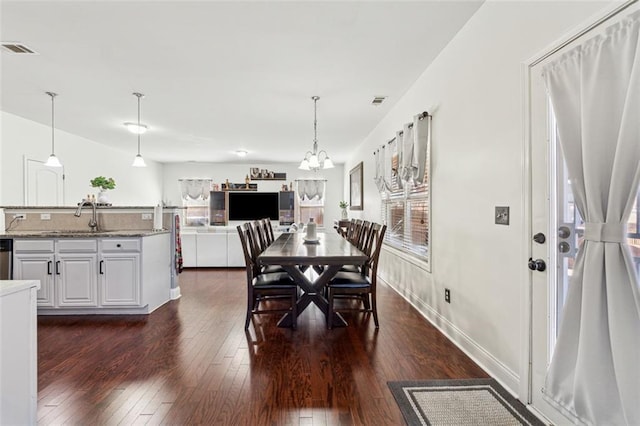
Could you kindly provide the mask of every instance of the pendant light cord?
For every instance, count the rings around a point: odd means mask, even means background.
[[[313,96],[312,98],[314,101],[314,139],[313,150],[313,154],[317,155],[317,100],[320,98],[317,96]]]
[[[140,129],[140,99],[143,95],[140,93],[134,93],[135,97],[136,95],[138,99],[138,111],[137,109],[138,115],[138,119],[137,121],[138,125],[138,129]],[[140,133],[138,130],[137,138],[138,150],[137,154],[140,156]]]
[[[52,106],[51,109],[51,117],[52,143],[52,154],[50,155],[54,155],[55,151],[55,130],[54,132],[55,126],[55,105],[54,100],[57,95],[56,93],[51,92],[47,92],[45,93],[51,97]]]

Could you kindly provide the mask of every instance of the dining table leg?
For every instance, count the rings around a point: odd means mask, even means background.
[[[289,273],[289,274],[303,291],[303,293],[298,300],[297,305],[298,316],[312,303],[316,305],[327,316],[329,309],[328,300],[324,297],[323,290],[325,286],[336,274],[341,269],[342,265],[330,265],[324,268],[313,282],[303,273],[297,265],[282,265],[283,269]],[[338,327],[347,326],[347,323],[339,313],[334,312],[333,321],[333,326]],[[278,323],[278,327],[292,327],[292,322],[291,314],[287,313]]]

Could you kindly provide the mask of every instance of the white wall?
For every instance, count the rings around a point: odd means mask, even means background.
[[[117,206],[149,206],[157,204],[162,198],[162,164],[146,159],[147,168],[135,168],[131,166],[136,151],[133,143],[131,153],[113,149],[96,142],[58,130],[56,130],[56,154],[64,166],[65,180],[65,205],[73,206],[89,193],[97,193],[96,188],[92,188],[88,182],[93,178],[100,175],[114,178],[117,188],[108,192],[110,202]],[[0,205],[24,205],[24,157],[45,162],[51,152],[51,128],[6,112],[1,112]]]
[[[525,265],[523,212],[524,190],[523,114],[524,94],[521,64],[608,4],[601,2],[486,2],[358,148],[345,166],[345,175],[358,161],[364,161],[365,208],[360,217],[380,221],[380,198],[373,182],[374,162],[373,151],[391,138],[413,115],[426,110],[433,114],[432,177],[432,272],[386,249],[381,258],[380,274],[384,281],[395,287],[495,376],[513,390],[518,391],[523,363],[521,348],[523,333],[521,305],[528,283],[523,281]],[[511,206],[510,226],[494,225],[494,206]],[[444,288],[451,289],[451,304],[444,303]]]
[[[243,183],[251,167],[256,167],[276,172],[283,172],[287,174],[287,181],[251,181],[258,184],[258,191],[268,192],[273,191],[280,191],[282,184],[289,184],[299,178],[323,177],[327,179],[324,226],[330,229],[333,225],[333,221],[340,218],[339,201],[343,199],[344,171],[342,164],[332,169],[320,171],[316,173],[302,171],[297,168],[299,164],[284,163],[274,164],[261,164],[248,162],[244,164],[212,163],[202,163],[188,162],[186,163],[168,163],[164,165],[164,194],[163,199],[167,204],[182,205],[179,188],[178,179],[185,178],[211,178],[216,183],[220,184],[228,180],[232,183]]]

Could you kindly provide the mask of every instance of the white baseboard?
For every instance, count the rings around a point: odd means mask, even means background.
[[[395,291],[415,308],[435,327],[440,331],[469,357],[488,373],[516,398],[520,399],[517,391],[520,385],[520,380],[518,375],[497,359],[489,352],[444,317],[438,312],[430,306],[426,304],[414,294],[410,292],[403,292],[378,276],[378,278]]]
[[[170,289],[170,298],[171,300],[175,300],[181,297],[181,293],[179,285],[178,287]]]

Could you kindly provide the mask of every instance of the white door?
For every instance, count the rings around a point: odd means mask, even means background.
[[[598,34],[604,29],[638,8],[634,6],[595,26],[538,63],[528,68],[529,96],[531,188],[530,207],[530,295],[531,311],[530,322],[530,356],[529,401],[533,407],[556,424],[568,424],[568,420],[543,399],[542,390],[555,343],[565,297],[573,264],[578,248],[583,229],[581,218],[574,207],[572,195],[561,151],[556,139],[555,119],[546,92],[542,75],[543,66],[567,51]],[[630,228],[638,234],[637,203],[636,210],[630,219]],[[640,234],[637,236],[638,251],[640,257]],[[544,235],[544,243],[540,237],[537,233]],[[640,258],[635,258],[638,266]]]
[[[25,159],[25,181],[25,203],[29,206],[60,206],[64,205],[64,168],[58,168],[45,166],[43,162],[30,159]]]

